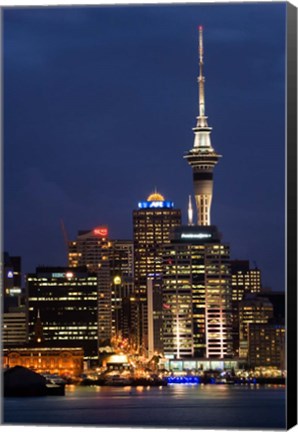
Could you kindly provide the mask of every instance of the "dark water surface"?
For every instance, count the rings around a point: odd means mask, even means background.
[[[184,385],[178,384],[160,388],[126,387],[122,388],[102,387],[83,387],[67,386],[66,397],[51,396],[36,398],[4,398],[3,421],[7,424],[89,425],[167,427],[186,428],[190,427],[215,428],[272,428],[285,428],[285,387],[268,387],[213,385]]]

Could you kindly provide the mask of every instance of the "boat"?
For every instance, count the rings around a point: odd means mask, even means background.
[[[113,386],[124,386],[131,385],[132,381],[130,378],[122,377],[118,375],[114,375],[112,376],[106,377],[104,384],[104,385]]]

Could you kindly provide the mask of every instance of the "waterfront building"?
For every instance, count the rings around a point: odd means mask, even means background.
[[[259,293],[257,295],[258,298],[262,298],[264,297],[269,299],[273,306],[273,317],[275,322],[284,323],[285,321],[285,310],[286,312],[285,303],[285,292],[279,291],[274,291],[270,290],[266,289],[268,290],[263,290]]]
[[[240,342],[239,351],[239,357],[243,358],[247,358],[248,352],[248,335],[249,325],[252,324],[262,323],[266,324],[273,316],[273,306],[269,299],[264,297],[260,298],[253,294],[247,294],[244,298],[239,304],[239,338]]]
[[[256,267],[252,269],[250,267],[249,260],[231,260],[231,269],[232,291],[232,301],[241,301],[246,293],[257,293],[261,292],[262,288],[261,277],[261,271]]]
[[[5,251],[3,255],[2,280],[2,302],[3,312],[1,325],[2,331],[2,341],[4,346],[20,345],[26,342],[28,338],[27,321],[27,311],[25,305],[25,298],[21,283],[22,283],[21,262],[21,257],[17,256],[11,256]]]
[[[118,319],[120,330],[119,334],[123,340],[128,340],[128,343],[135,349],[137,349],[137,343],[136,338],[138,321],[136,296],[132,295],[127,297],[123,297],[121,303],[121,307],[118,311]]]
[[[214,370],[235,370],[244,365],[238,359],[213,359],[195,358],[187,359],[166,359],[163,365],[164,365],[165,369],[170,370],[174,372],[189,372],[207,371]]]
[[[148,321],[148,357],[151,358],[157,354],[162,354],[164,350],[163,343],[163,324],[164,320],[163,305],[163,289],[162,278],[147,277],[147,299]]]
[[[120,336],[127,333],[126,325],[133,317],[125,317],[122,308],[125,307],[125,303],[124,299],[129,299],[134,296],[134,284],[133,261],[133,240],[111,240],[112,245],[109,257],[111,280],[111,299],[112,321],[112,336]],[[132,303],[128,304],[132,307]],[[132,309],[131,312],[133,314]]]
[[[17,348],[4,348],[3,353],[3,368],[11,368],[17,366],[22,366],[30,369],[42,374],[55,374],[69,376],[80,376],[83,372],[83,364],[84,352],[82,348],[72,347],[51,347],[41,345],[37,347],[31,346],[25,346]]]
[[[97,343],[98,332],[97,309],[97,275],[94,273],[89,273],[86,267],[79,267],[75,268],[65,267],[38,267],[34,273],[27,275],[28,308],[29,316],[29,343],[44,341],[48,346],[55,347],[63,345],[75,347],[80,347],[84,349],[85,359],[96,360],[98,356]],[[40,336],[36,336],[39,319],[42,326],[42,331],[38,330]]]
[[[134,270],[135,292],[138,310],[138,326],[136,338],[139,346],[143,348],[143,353],[147,355],[148,347],[148,333],[147,310],[147,277],[153,277],[153,286],[156,280],[160,277],[162,270],[162,251],[161,246],[170,242],[169,236],[172,229],[181,225],[181,211],[174,208],[174,203],[166,200],[162,195],[156,192],[150,195],[147,200],[138,203],[138,209],[133,211],[133,229],[134,251]]]
[[[28,339],[27,326],[27,314],[24,306],[20,306],[16,307],[11,307],[7,310],[3,309],[2,322],[2,339],[3,347],[16,346],[22,345],[27,343]]]
[[[223,359],[232,357],[232,318],[231,295],[229,260],[229,247],[221,242],[219,232],[215,226],[182,226],[173,231],[170,244],[164,246],[163,289],[163,343],[164,353],[167,358],[182,358],[191,357],[213,359]]]
[[[69,266],[74,267],[85,265],[91,271],[96,273],[98,277],[98,340],[99,346],[106,346],[111,344],[112,337],[121,333],[120,321],[122,303],[122,299],[133,294],[134,287],[133,272],[133,242],[130,240],[110,240],[107,226],[100,226],[90,230],[79,231],[76,240],[69,242]]]
[[[281,370],[285,370],[285,326],[282,324],[273,323],[269,322],[270,323],[250,323],[248,329],[248,363],[250,367],[275,367]]]
[[[248,260],[231,260],[230,264],[231,266],[232,299],[233,315],[233,350],[236,356],[239,356],[239,346],[240,342],[239,337],[239,305],[243,298],[245,294],[250,293],[260,293],[262,289],[261,276],[261,271],[256,267],[252,269],[250,268],[250,264]]]
[[[3,261],[3,295],[4,299],[9,297],[13,297],[17,299],[17,302],[14,303],[20,305],[22,291],[21,280],[21,256],[10,256],[8,252],[4,252]]]
[[[89,271],[96,273],[98,285],[97,289],[98,293],[97,317],[98,321],[98,345],[101,346],[109,345],[112,334],[112,312],[111,289],[111,282],[109,257],[112,244],[108,238],[108,228],[105,226],[100,226],[90,230],[83,230],[79,231],[76,240],[69,242],[69,251],[68,255],[70,267],[86,266]]]
[[[198,78],[199,94],[199,113],[196,125],[193,129],[195,135],[193,148],[184,156],[187,160],[193,171],[193,177],[194,193],[197,211],[197,225],[211,225],[211,207],[213,191],[213,170],[218,161],[221,156],[212,148],[210,135],[212,128],[208,126],[207,117],[205,111],[205,78],[203,75],[203,27],[199,26],[199,74]]]

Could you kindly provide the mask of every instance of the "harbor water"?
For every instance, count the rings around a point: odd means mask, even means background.
[[[148,427],[207,428],[255,428],[260,429],[267,428],[274,429],[285,428],[285,386],[213,385],[190,385],[174,384],[163,387],[93,387],[66,386],[66,396],[54,396],[23,398],[5,398],[3,409],[3,422],[7,424],[67,425],[122,426]]]

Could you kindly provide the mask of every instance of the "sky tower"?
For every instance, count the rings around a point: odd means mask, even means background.
[[[208,126],[207,117],[205,114],[205,97],[204,88],[205,78],[203,75],[203,27],[199,25],[199,74],[198,78],[199,102],[199,113],[196,126],[193,130],[195,135],[193,148],[184,156],[192,168],[193,172],[193,176],[194,192],[197,210],[197,225],[211,225],[211,219],[210,214],[213,189],[213,170],[221,155],[216,153],[211,144],[210,136],[212,128]]]

